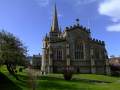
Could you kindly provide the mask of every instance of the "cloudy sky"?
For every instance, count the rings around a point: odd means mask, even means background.
[[[92,35],[95,38],[105,41],[107,50],[109,55],[116,55],[116,56],[120,55],[120,28],[120,0],[0,0],[0,29],[4,29],[12,33],[21,39],[25,45],[26,46],[28,47],[29,53],[31,55],[35,54],[42,53],[42,40],[46,33],[50,31],[51,22],[53,13],[53,8],[56,1],[58,12],[59,20],[59,24],[62,28],[63,31],[66,26],[69,26],[75,24],[75,19],[78,18],[80,19],[80,24],[81,24],[91,29]]]

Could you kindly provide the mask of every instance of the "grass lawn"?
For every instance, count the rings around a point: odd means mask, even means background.
[[[72,80],[70,81],[66,81],[64,80],[62,75],[52,74],[50,75],[44,76],[43,75],[39,81],[38,79],[38,87],[37,87],[38,89],[36,90],[120,90],[120,78],[116,77],[113,77],[101,75],[87,74],[82,74],[74,75]]]
[[[36,89],[34,90],[120,90],[120,78],[118,77],[114,77],[102,75],[88,74],[81,74],[73,75],[73,79],[70,81],[66,81],[63,79],[63,75],[61,74],[48,74],[50,75],[42,76],[37,77],[36,84]],[[15,78],[8,74],[8,70],[7,72],[6,68],[2,68],[1,72],[5,74],[14,84],[14,86],[17,86],[15,87],[19,89],[9,89],[13,87],[12,86],[8,87],[9,88],[5,90],[31,90],[29,86],[28,79],[28,75],[25,69],[22,73],[18,73],[18,75],[21,80],[19,81],[18,82]],[[0,87],[0,90],[4,90],[6,89],[1,89]]]
[[[26,72],[25,69],[22,73],[20,72],[18,73],[18,77],[21,79],[19,81],[17,80],[12,76],[11,76],[7,70],[6,66],[2,66],[4,67],[0,67],[0,72],[1,70],[0,75],[1,73],[0,77],[2,75],[3,77],[3,74],[5,78],[8,78],[3,81],[0,80],[0,83],[3,83],[2,85],[0,84],[0,90],[30,90],[29,85],[28,87],[28,83],[27,80],[28,82],[28,77]]]

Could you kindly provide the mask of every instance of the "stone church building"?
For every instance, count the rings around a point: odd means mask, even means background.
[[[76,24],[72,26],[68,27],[65,28],[63,32],[61,30],[58,23],[57,10],[55,5],[55,9],[52,24],[50,32],[47,34],[46,35],[43,40],[43,49],[42,62],[41,71],[45,73],[61,73],[63,72],[65,67],[68,66],[72,67],[74,72],[77,73],[90,73],[101,74],[105,74],[109,73],[108,58],[107,52],[106,50],[104,41],[92,38],[91,35],[90,29],[88,29],[85,27],[79,24],[79,19],[76,19]]]

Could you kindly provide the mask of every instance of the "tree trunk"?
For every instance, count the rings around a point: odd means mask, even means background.
[[[18,76],[16,75],[14,70],[11,64],[7,64],[6,67],[7,65],[7,69],[11,75],[12,75],[17,79],[15,80],[19,80]]]

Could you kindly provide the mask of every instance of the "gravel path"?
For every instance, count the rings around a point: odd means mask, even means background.
[[[37,78],[40,74],[40,71],[35,71],[37,70],[31,69],[29,67],[28,72],[29,79],[28,80],[28,84],[31,89],[32,90],[36,90],[37,86]]]

